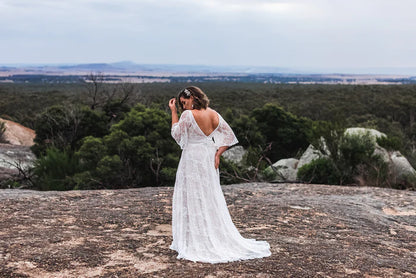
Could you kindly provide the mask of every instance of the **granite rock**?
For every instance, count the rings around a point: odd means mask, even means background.
[[[150,187],[137,189],[57,192],[41,192],[26,190],[0,190],[0,277],[416,277],[416,192],[378,188],[296,184],[247,183],[224,186],[223,190],[233,221],[244,237],[266,240],[270,243],[272,255],[266,258],[221,264],[197,263],[176,259],[176,253],[168,248],[171,242],[171,209],[172,187]]]

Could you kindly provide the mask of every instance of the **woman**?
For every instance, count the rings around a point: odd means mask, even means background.
[[[213,263],[217,263],[265,257],[270,255],[270,245],[266,242],[243,238],[234,225],[231,219],[220,184],[218,167],[222,153],[229,147],[238,142],[230,127],[218,113],[208,107],[209,101],[206,95],[197,87],[191,86],[180,92],[178,96],[180,109],[184,111],[178,120],[175,97],[170,100],[169,104],[172,114],[172,136],[180,146],[182,150],[181,158],[178,166],[172,204],[172,227],[173,241],[170,248],[178,252],[177,258],[182,258],[194,261]]]

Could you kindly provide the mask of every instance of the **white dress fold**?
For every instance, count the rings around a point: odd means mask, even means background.
[[[233,223],[220,185],[219,173],[215,166],[215,153],[220,146],[232,146],[238,142],[231,128],[219,114],[219,125],[210,135],[206,136],[199,127],[189,109],[182,113],[178,123],[173,124],[171,132],[172,136],[181,147],[182,153],[176,175],[172,206],[172,229],[173,241],[170,248],[178,252],[177,259],[181,258],[193,261],[212,263],[220,263],[241,260],[259,258],[270,256],[270,245],[265,241],[257,241],[253,239],[247,239],[242,237]]]

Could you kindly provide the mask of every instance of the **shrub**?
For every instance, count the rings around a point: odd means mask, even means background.
[[[77,156],[81,164],[83,169],[92,169],[96,167],[98,163],[107,152],[107,148],[104,144],[102,138],[96,138],[91,136],[87,136],[82,141],[83,143],[79,150],[76,153]]]
[[[31,150],[38,156],[45,152],[46,148],[53,147],[61,150],[68,149],[75,150],[79,147],[81,140],[88,135],[100,137],[108,133],[107,119],[104,113],[91,110],[87,107],[75,105],[63,106],[65,105],[56,105],[46,109],[35,121],[35,130],[36,134],[35,143]]]
[[[111,188],[122,188],[125,186],[122,174],[123,172],[123,163],[118,155],[105,156],[98,162],[96,170],[97,177],[100,177],[100,179],[104,185],[111,185]]]
[[[319,158],[311,162],[311,163],[304,165],[298,170],[297,177],[298,180],[310,183],[319,184],[339,184],[341,177],[339,171],[332,160],[328,158]]]
[[[341,184],[346,183],[350,183],[354,182],[354,178],[358,173],[358,166],[365,164],[372,164],[377,158],[373,157],[375,146],[374,142],[368,132],[363,134],[356,134],[346,135],[342,136],[340,141],[338,150],[339,154],[338,160],[334,161],[341,174]]]
[[[374,155],[375,143],[369,133],[355,134],[351,134],[345,135],[344,131],[340,129],[336,129],[330,132],[326,132],[324,138],[318,146],[321,151],[328,156],[326,158],[318,159],[309,164],[305,165],[299,169],[298,176],[300,180],[313,183],[350,184],[385,186],[391,184],[391,176],[389,172],[387,163],[383,161],[379,155]]]
[[[226,184],[246,182],[265,181],[269,181],[274,179],[274,172],[269,174],[265,171],[266,167],[272,164],[270,160],[267,156],[271,147],[270,144],[264,148],[259,147],[255,148],[250,146],[246,151],[241,161],[238,163],[221,158],[220,173],[221,178],[221,182]]]
[[[176,169],[179,158],[179,148],[173,141],[170,134],[170,119],[167,113],[159,109],[153,108],[147,108],[142,105],[137,105],[118,123],[111,126],[111,133],[101,138],[85,137],[77,154],[86,173],[77,175],[77,182],[79,188],[83,187],[81,183],[85,182],[87,187],[93,187],[113,188],[170,185],[174,182]]]
[[[250,116],[256,120],[256,128],[262,135],[250,136],[253,138],[263,139],[265,143],[273,143],[268,157],[273,161],[276,161],[282,158],[292,157],[299,153],[299,150],[305,150],[309,144],[309,134],[311,133],[312,125],[311,121],[304,118],[300,118],[286,111],[282,108],[273,104],[266,104],[264,107],[253,110]]]
[[[46,150],[46,154],[37,159],[34,166],[34,176],[35,174],[34,185],[41,190],[69,190],[73,189],[75,184],[72,178],[74,174],[80,171],[79,161],[70,151],[66,150],[62,151],[56,148],[50,148]]]
[[[5,130],[6,132],[5,122],[0,121],[0,143],[8,143],[8,142],[4,136]]]
[[[390,187],[394,187],[395,182],[394,179],[394,174],[390,170],[387,163],[384,161],[380,155],[372,155],[371,160],[366,163],[363,163],[357,166],[357,171],[354,177],[354,181],[358,184],[356,185],[365,186]]]
[[[388,136],[384,136],[380,137],[377,137],[377,140],[376,140],[379,146],[384,148],[389,151],[398,150],[402,150],[403,146],[402,140],[398,137],[396,136],[392,136],[386,137]]]

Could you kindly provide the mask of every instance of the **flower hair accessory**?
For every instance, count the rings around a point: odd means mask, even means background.
[[[190,97],[191,96],[191,92],[187,89],[185,88],[183,91],[187,97]]]

